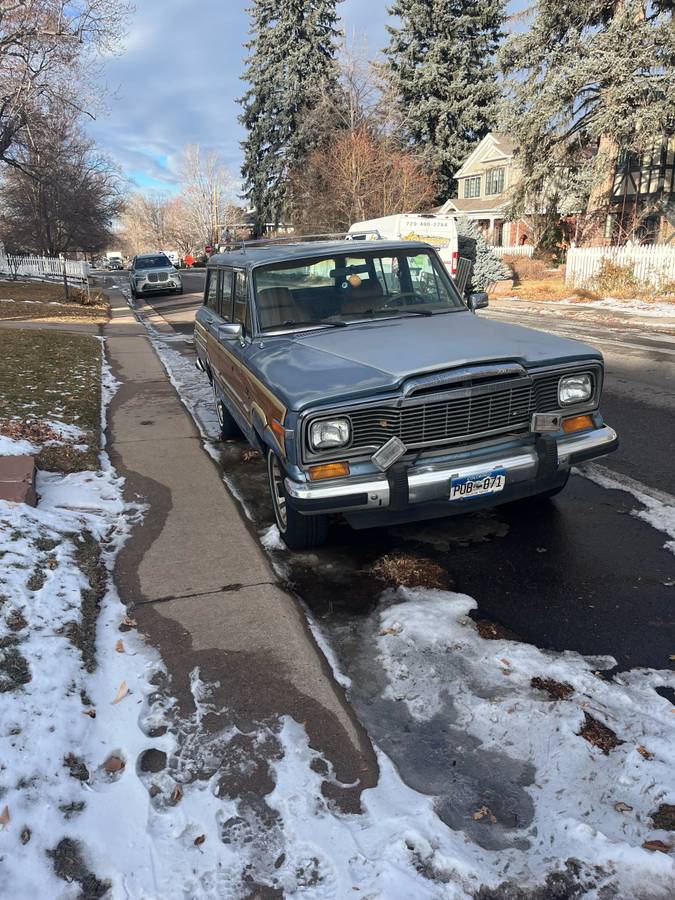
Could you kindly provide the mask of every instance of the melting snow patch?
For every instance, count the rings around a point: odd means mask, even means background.
[[[29,441],[23,440],[16,440],[0,434],[0,456],[12,456],[33,455],[38,453],[39,448]]]
[[[580,474],[602,487],[611,490],[622,490],[632,495],[645,509],[633,510],[633,515],[643,520],[657,530],[667,534],[671,539],[663,546],[675,554],[675,498],[666,493],[652,489],[629,477],[612,471],[597,464],[585,464],[579,468]]]
[[[261,535],[261,543],[264,548],[268,550],[275,550],[286,551],[287,548],[281,537],[278,527],[275,524],[268,527]]]
[[[183,402],[191,414],[205,440],[220,440],[220,428],[213,399],[213,391],[206,375],[197,369],[193,360],[167,345],[175,336],[163,337],[144,320],[142,320],[152,344],[167,372],[171,381]]]
[[[580,310],[586,310],[605,309],[628,314],[654,318],[667,317],[675,317],[675,303],[661,302],[652,302],[636,299],[623,300],[615,298],[606,298],[608,299],[579,303],[568,300],[558,301],[558,305],[570,306]]]
[[[463,594],[419,589],[399,589],[380,616],[377,651],[389,679],[388,698],[407,707],[414,721],[427,722],[443,712],[453,726],[478,741],[472,759],[480,770],[482,758],[494,751],[531,766],[535,775],[527,790],[533,801],[532,821],[521,828],[508,826],[509,844],[497,854],[484,853],[482,868],[494,878],[513,880],[522,886],[543,881],[552,868],[570,859],[578,859],[589,872],[598,865],[607,884],[617,889],[619,896],[671,897],[675,871],[672,857],[641,848],[649,839],[669,840],[669,835],[651,826],[650,815],[661,803],[675,800],[675,725],[671,706],[654,688],[675,685],[672,673],[638,669],[607,680],[594,673],[614,666],[612,657],[586,658],[574,652],[545,652],[525,643],[481,639],[469,614],[478,604]],[[607,752],[580,736],[587,715],[611,729],[622,742]],[[530,683],[539,676],[574,688],[569,700],[552,701],[549,695]],[[477,809],[472,817],[485,828],[502,829],[498,816],[485,806]],[[463,773],[458,769],[455,777],[460,786]]]

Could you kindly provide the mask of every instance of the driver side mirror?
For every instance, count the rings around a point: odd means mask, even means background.
[[[489,302],[488,294],[484,292],[478,292],[469,294],[468,302],[468,306],[471,311],[474,312],[478,309],[488,308]]]
[[[230,342],[243,341],[243,327],[241,323],[226,323],[219,326],[217,330],[217,339],[225,343]]]

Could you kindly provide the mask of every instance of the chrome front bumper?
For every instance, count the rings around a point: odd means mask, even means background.
[[[537,481],[548,479],[569,470],[575,463],[610,453],[618,446],[618,434],[610,427],[605,425],[589,431],[562,437],[546,443],[547,451],[555,445],[558,457],[547,452],[548,459],[542,459],[542,448],[537,442],[507,454],[487,453],[470,461],[430,463],[408,468],[404,476],[407,480],[406,502],[410,506],[448,499],[450,478],[482,473],[488,469],[505,468],[507,487],[529,481],[533,483],[531,493],[536,494]],[[370,476],[352,477],[322,482],[298,482],[286,477],[285,484],[290,500],[299,511],[307,513],[371,511],[390,507],[392,503],[392,479],[385,473]]]
[[[156,282],[145,279],[135,282],[135,289],[137,293],[148,293],[152,291],[164,291],[179,290],[182,286],[182,279],[173,277],[163,281]]]

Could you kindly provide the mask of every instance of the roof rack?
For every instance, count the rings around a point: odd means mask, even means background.
[[[227,244],[227,251],[240,250],[245,251],[249,248],[262,247],[276,244],[297,243],[331,240],[364,240],[369,238],[374,239],[382,239],[380,232],[374,229],[352,232],[332,232],[303,235],[292,234],[276,237],[237,241],[233,241]]]

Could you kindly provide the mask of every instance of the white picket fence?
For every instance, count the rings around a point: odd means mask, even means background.
[[[64,259],[57,257],[16,256],[0,253],[0,273],[14,277],[26,277],[44,280],[51,280],[63,277],[63,269],[65,261],[66,275],[69,281],[86,282],[89,274],[89,264],[85,261]]]
[[[496,246],[489,248],[499,257],[509,256],[532,257],[535,248],[530,244],[522,244],[524,245],[504,246]]]
[[[641,282],[657,286],[675,282],[675,246],[663,244],[641,246],[625,246],[570,248],[567,255],[565,280],[570,286],[583,288],[591,286],[593,279],[600,271],[604,260],[608,260],[617,265],[624,267],[632,266],[634,277]]]

